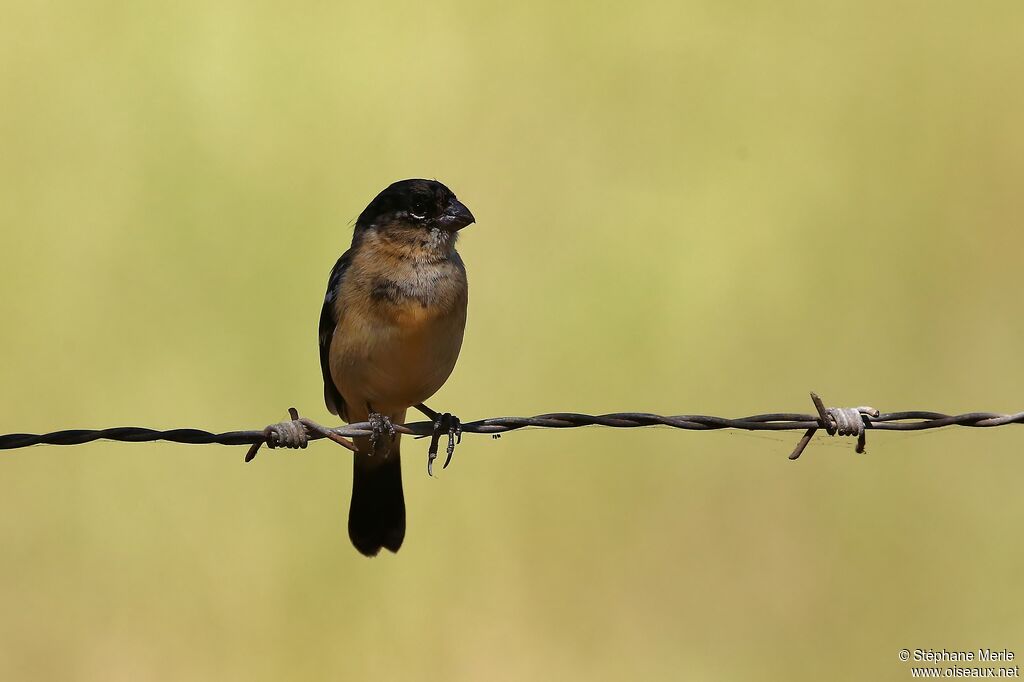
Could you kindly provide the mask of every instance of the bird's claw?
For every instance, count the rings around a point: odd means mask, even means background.
[[[390,450],[390,444],[396,435],[396,431],[389,417],[380,414],[372,411],[368,416],[368,422],[370,423],[372,430],[370,437],[371,449],[376,454],[378,450],[378,442],[383,434],[387,434],[388,438],[386,442],[386,447],[383,448],[383,455],[387,455]]]
[[[433,424],[433,431],[428,452],[428,461],[427,465],[428,475],[433,476],[432,467],[437,455],[439,441],[442,434],[447,432],[448,438],[446,457],[443,468],[447,468],[451,461],[456,445],[461,443],[462,429],[461,422],[458,417],[449,413],[444,413],[437,416]]]

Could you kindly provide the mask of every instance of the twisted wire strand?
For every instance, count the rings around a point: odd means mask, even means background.
[[[826,407],[818,395],[811,393],[818,414],[788,413],[772,413],[733,418],[702,415],[683,415],[667,416],[638,412],[628,412],[593,415],[566,412],[544,414],[531,417],[497,417],[462,423],[460,432],[497,435],[524,428],[575,428],[589,426],[624,428],[664,426],[685,430],[710,430],[733,429],[753,431],[805,430],[789,459],[797,459],[818,429],[823,429],[831,436],[857,436],[857,452],[864,452],[867,430],[913,431],[957,426],[985,428],[1024,423],[1024,412],[1010,414],[979,412],[952,415],[929,411],[907,411],[882,413],[870,407],[840,408]],[[132,442],[162,441],[189,444],[250,445],[246,460],[251,460],[262,445],[270,447],[305,448],[308,442],[327,438],[353,451],[355,447],[347,438],[373,435],[373,424],[365,421],[330,429],[300,416],[292,407],[289,421],[273,424],[261,430],[246,430],[217,433],[191,428],[163,430],[135,427],[62,430],[44,434],[13,433],[0,436],[0,450],[22,448],[40,444],[59,445],[76,445],[101,440]],[[396,432],[419,437],[435,435],[437,425],[429,420],[394,426]]]

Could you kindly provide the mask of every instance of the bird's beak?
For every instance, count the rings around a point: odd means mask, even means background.
[[[466,206],[456,199],[452,199],[445,211],[439,218],[438,221],[443,229],[453,232],[457,231],[475,222],[474,216]]]

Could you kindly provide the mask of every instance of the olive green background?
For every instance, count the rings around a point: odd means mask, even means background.
[[[468,419],[558,411],[742,414],[809,410],[812,388],[833,404],[947,411],[1024,410],[1021,213],[1024,209],[1024,7],[1019,2],[545,3],[3,2],[0,6],[0,433],[117,425],[256,429],[284,417],[287,406],[326,422],[314,331],[328,272],[350,239],[352,221],[378,190],[400,177],[438,177],[478,216],[459,243],[471,284],[469,325],[459,366],[432,404]],[[866,456],[853,455],[851,441],[814,443],[799,463],[785,459],[800,433],[764,436],[657,429],[540,431],[464,439],[449,470],[427,478],[424,441],[404,443],[408,536],[400,554],[365,560],[347,542],[350,455],[321,441],[303,452],[267,451],[243,467],[241,447],[106,443],[0,452],[0,680],[141,680],[910,679],[898,649],[1006,647],[1024,656],[1023,428],[987,430],[951,429],[914,437],[872,432]]]

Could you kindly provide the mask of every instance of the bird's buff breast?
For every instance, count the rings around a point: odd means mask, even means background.
[[[370,286],[355,286],[341,305],[339,330],[332,342],[330,358],[332,375],[338,388],[348,404],[361,407],[368,403],[374,410],[387,414],[426,401],[444,384],[455,366],[461,346],[465,324],[467,299],[464,278],[444,281],[428,302],[411,297],[383,300],[373,296]]]

